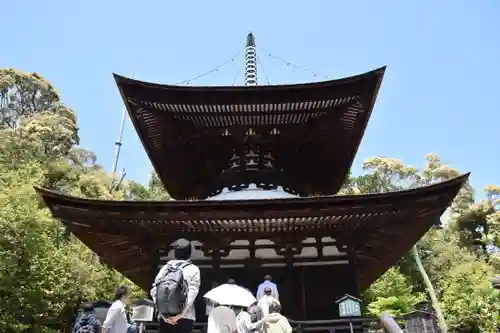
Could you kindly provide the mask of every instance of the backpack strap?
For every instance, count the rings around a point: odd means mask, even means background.
[[[169,265],[167,264],[166,274],[170,271],[176,271],[179,269],[183,269],[188,266],[192,264],[188,261],[189,262],[182,262],[171,265]]]
[[[188,266],[192,265],[192,263],[188,261],[188,262],[183,263],[180,265],[179,266],[180,269],[183,269]]]
[[[179,269],[181,269],[181,270],[188,266],[192,264],[192,263],[188,261],[189,262],[181,262],[174,265],[169,265],[168,263],[164,266],[167,266],[162,277],[155,285],[157,286],[164,281],[164,280],[169,273],[170,272],[175,271]]]
[[[174,264],[169,265],[168,263],[166,264],[168,268],[167,267],[167,271],[170,270],[174,270],[174,271],[178,269],[182,269],[187,266],[191,265],[191,262],[187,261],[185,262],[181,262]]]
[[[181,271],[183,281],[184,280],[185,280],[183,269],[184,271],[184,267],[185,268],[193,264],[189,261],[185,263],[182,264],[182,266],[181,264],[179,268]]]

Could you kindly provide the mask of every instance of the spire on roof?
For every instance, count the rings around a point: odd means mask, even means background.
[[[257,85],[257,60],[255,39],[251,31],[247,36],[247,41],[245,51],[245,85],[249,86],[253,85]]]

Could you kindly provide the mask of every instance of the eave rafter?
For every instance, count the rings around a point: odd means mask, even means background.
[[[224,187],[252,182],[266,184],[263,186],[279,185],[302,196],[335,194],[343,183],[356,153],[371,113],[385,71],[385,67],[367,73],[343,79],[306,84],[271,86],[217,87],[168,86],[143,82],[115,75],[115,79],[136,130],[159,176],[169,193],[176,199],[203,199],[218,193]],[[229,160],[235,151],[242,156],[250,150],[261,157],[269,154],[276,164],[272,167],[280,176],[265,177],[268,170],[259,165],[254,172],[238,172],[229,178],[224,176],[229,165]]]
[[[225,201],[177,201],[155,202],[127,201],[105,201],[76,198],[40,188],[36,189],[56,218],[61,219],[76,236],[106,261],[143,287],[147,287],[146,280],[150,278],[144,271],[152,269],[151,258],[157,249],[164,246],[166,241],[178,237],[186,237],[207,244],[219,244],[213,239],[215,230],[218,240],[225,239],[225,243],[235,240],[270,239],[279,243],[279,239],[332,236],[340,246],[347,245],[356,260],[358,281],[361,288],[365,288],[389,267],[394,264],[425,234],[451,203],[463,184],[469,178],[467,174],[451,180],[426,187],[400,192],[359,196],[334,196],[284,199]]]

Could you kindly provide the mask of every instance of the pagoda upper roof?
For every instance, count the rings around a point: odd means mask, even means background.
[[[385,71],[383,67],[363,74],[341,79],[307,84],[250,86],[215,86],[207,87],[163,85],[143,82],[115,75],[115,79],[135,128],[157,173],[170,195],[177,199],[202,199],[218,194],[224,187],[253,183],[267,187],[280,184],[288,192],[303,196],[336,194],[345,180],[360,143],[373,107]],[[235,164],[255,164],[252,168],[242,169],[235,168],[236,172],[228,172],[233,156],[245,156],[246,160]]]
[[[36,188],[54,216],[62,221],[74,235],[80,239],[104,260],[142,287],[146,288],[151,284],[150,278],[157,271],[151,265],[156,249],[178,238],[183,237],[216,247],[224,246],[224,241],[268,239],[280,242],[291,242],[308,237],[332,237],[348,246],[356,263],[356,270],[359,287],[364,290],[386,270],[397,262],[437,221],[450,204],[468,177],[467,174],[451,180],[426,187],[399,192],[358,196],[326,196],[301,198],[217,201],[108,201],[85,199],[68,196],[45,189]]]

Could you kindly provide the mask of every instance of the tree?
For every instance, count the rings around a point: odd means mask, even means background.
[[[452,168],[443,165],[439,157],[434,154],[429,154],[426,158],[427,163],[425,168],[420,173],[417,168],[404,165],[402,161],[397,159],[376,157],[366,160],[363,165],[364,174],[354,179],[350,186],[354,183],[360,193],[378,193],[391,192],[418,187],[449,179],[458,176],[459,172]],[[421,261],[417,245],[415,245],[411,252],[437,315],[441,331],[447,333],[447,326],[444,317],[441,312],[437,296],[433,286]]]
[[[489,332],[495,332],[500,314],[500,294],[498,290],[494,290],[490,281],[492,268],[483,261],[472,261],[453,266],[442,281],[442,305],[447,317],[449,325],[454,328],[456,332],[470,333]]]
[[[421,275],[427,290],[432,303],[433,307],[436,312],[436,316],[438,320],[440,329],[444,333],[448,332],[448,326],[441,310],[441,306],[438,299],[436,292],[432,283],[422,263],[418,250],[417,245],[412,246],[412,253]]]
[[[51,84],[44,79],[37,73],[27,73],[13,69],[0,69],[0,127],[6,127],[15,128],[18,120],[24,117],[28,117],[48,110],[60,101],[59,96]]]
[[[68,233],[61,223],[52,218],[49,211],[41,203],[33,188],[40,185],[74,195],[91,198],[123,199],[125,194],[121,189],[112,193],[107,190],[112,179],[97,163],[95,155],[75,146],[79,142],[76,118],[71,110],[63,105],[52,87],[39,76],[10,70],[0,70],[1,102],[17,112],[11,114],[7,122],[4,117],[0,122],[0,300],[2,307],[0,314],[0,332],[39,332],[59,315],[64,308],[77,306],[84,299],[109,298],[124,277],[96,260],[94,254],[78,240]]]
[[[471,251],[469,246],[462,246],[461,235],[455,230],[449,227],[441,230],[435,230],[428,234],[421,243],[422,247],[427,249],[428,254],[422,259],[425,261],[427,270],[440,296],[442,308],[452,331],[457,332],[491,332],[490,328],[494,326],[500,309],[500,305],[497,292],[492,288],[491,279],[495,268],[487,263],[486,256],[476,251]]]
[[[76,305],[79,299],[94,299],[110,292],[109,269],[96,264],[90,251],[74,238],[61,238],[59,222],[53,220],[46,209],[41,209],[33,187],[42,181],[45,171],[42,165],[35,163],[6,173],[2,172],[0,194],[0,267],[0,277],[2,313],[17,321],[6,321],[6,318],[0,318],[0,331],[5,332],[13,331],[20,332],[33,326],[41,325],[54,318],[69,304]]]
[[[155,200],[159,201],[166,200],[170,200],[171,198],[167,191],[164,188],[159,178],[155,172],[151,172],[148,186],[144,186],[136,182],[132,181],[125,182],[125,186],[123,188],[126,194],[125,195],[128,200]]]
[[[457,214],[453,216],[452,225],[461,234],[461,241],[463,245],[480,252],[485,255],[496,254],[497,250],[491,251],[500,247],[500,186],[488,185],[485,189],[486,199],[476,203],[473,203],[465,207]]]
[[[493,289],[490,282],[495,266],[493,262],[497,252],[490,249],[496,245],[494,231],[497,225],[498,197],[497,186],[488,186],[487,199],[479,203],[474,203],[474,191],[468,183],[460,191],[449,210],[449,223],[443,225],[436,220],[436,225],[413,249],[410,256],[403,257],[399,264],[400,272],[407,274],[413,283],[412,294],[419,292],[419,283],[424,282],[424,286],[432,300],[433,306],[442,309],[450,329],[454,332],[490,332],[498,320],[499,309],[498,294]],[[406,166],[399,160],[387,158],[373,158],[364,163],[365,174],[351,178],[347,188],[350,193],[372,193],[394,191],[428,185],[458,176],[458,171],[443,164],[437,155],[431,154],[426,157],[427,162],[425,168],[421,170]],[[378,302],[372,298],[368,308],[374,314],[387,310],[400,314],[406,305],[397,298],[398,294],[408,295],[408,289],[392,290],[388,287],[401,285],[401,279],[393,272],[380,278],[375,284],[380,283],[386,287],[371,289],[371,293],[377,292],[381,295]],[[395,294],[388,296],[383,294],[384,289],[391,290]],[[481,240],[480,252],[476,243],[477,239]],[[440,322],[441,331],[443,327],[446,323]],[[480,233],[471,237],[473,232]],[[420,274],[414,275],[414,270]]]
[[[414,289],[409,280],[397,267],[392,267],[369,288],[363,295],[366,303],[368,303],[367,309],[369,314],[379,317],[383,313],[381,312],[387,311],[394,316],[400,316],[415,310],[416,305],[424,300],[426,296],[422,293],[414,292]]]

